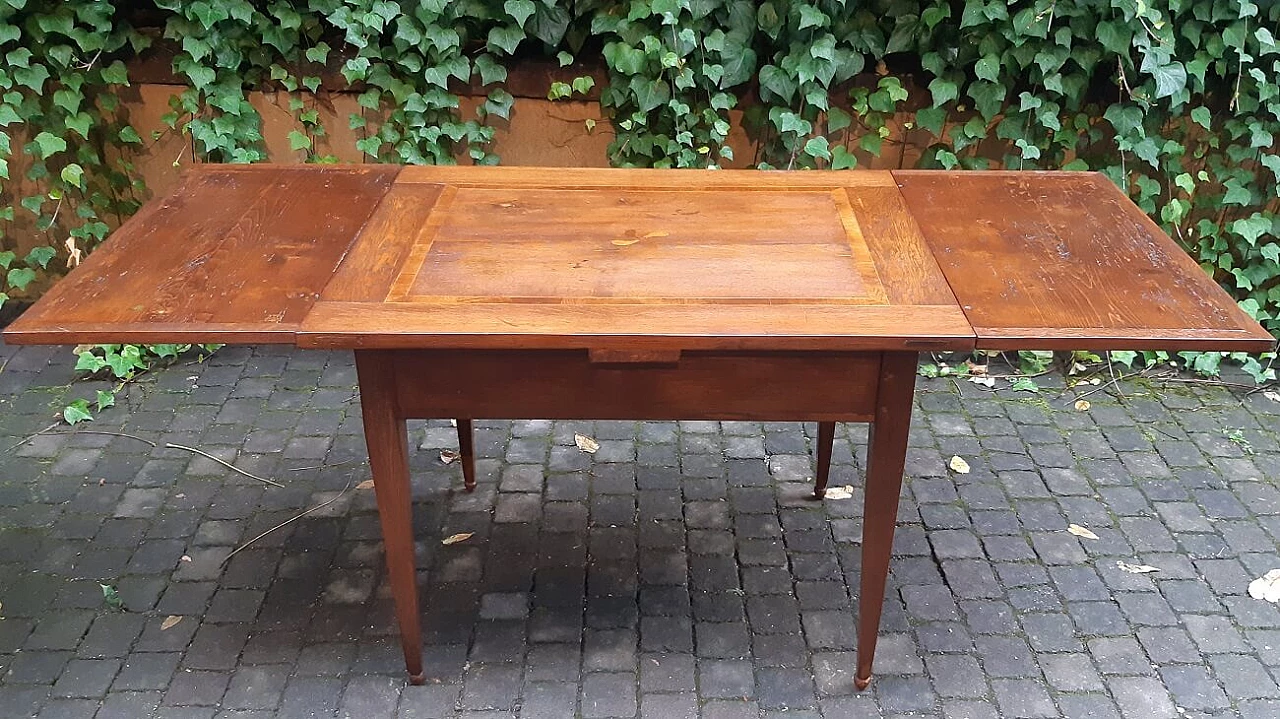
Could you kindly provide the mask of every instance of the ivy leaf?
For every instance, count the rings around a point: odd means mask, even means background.
[[[46,245],[38,245],[30,250],[23,261],[30,267],[38,266],[43,269],[47,269],[49,263],[56,255],[56,251],[53,247]]]
[[[831,164],[830,166],[832,170],[852,169],[857,166],[857,159],[844,145],[837,145],[832,152]]]
[[[852,119],[850,115],[842,109],[838,107],[831,107],[827,113],[827,132],[837,132],[851,126]]]
[[[670,86],[660,78],[652,79],[642,76],[634,76],[628,85],[636,98],[641,112],[648,112],[666,103],[670,97]]]
[[[138,144],[142,142],[142,139],[137,132],[135,128],[130,125],[125,125],[120,131],[118,135],[121,142],[128,144]]]
[[[828,16],[815,6],[808,4],[801,4],[799,7],[800,20],[799,29],[803,30],[810,27],[826,27],[830,20]]]
[[[761,87],[767,89],[785,103],[790,103],[796,90],[796,84],[794,78],[785,71],[775,65],[767,65],[759,69],[758,77]]]
[[[1185,89],[1187,81],[1187,73],[1184,65],[1179,61],[1157,66],[1151,71],[1156,83],[1156,98],[1169,97]]]
[[[937,108],[953,100],[957,99],[958,95],[958,87],[956,83],[939,77],[930,82],[928,88],[933,96],[933,106]]]
[[[117,60],[101,70],[101,76],[104,82],[111,84],[128,86],[129,82],[128,73],[125,65],[121,60]]]
[[[77,371],[84,371],[92,374],[107,366],[105,361],[99,356],[92,351],[86,350],[77,354],[78,359],[74,368]]]
[[[107,408],[115,405],[116,401],[114,392],[101,390],[96,390],[96,407],[99,412]]]
[[[482,85],[486,85],[506,81],[508,74],[506,67],[496,62],[492,55],[485,53],[475,58],[474,65],[475,69],[479,72]]]
[[[916,119],[917,125],[923,129],[927,130],[936,136],[941,136],[946,117],[946,111],[940,107],[932,107],[928,108],[922,108],[916,112]]]
[[[310,150],[312,146],[311,138],[304,133],[297,130],[293,130],[288,133],[288,138],[291,151]]]
[[[823,136],[818,136],[809,139],[804,146],[803,151],[810,156],[825,159],[831,159],[831,154],[827,138]]]
[[[975,74],[979,79],[987,80],[993,82],[998,81],[1000,66],[999,59],[992,55],[988,55],[979,59],[976,63],[974,68]]]
[[[60,173],[61,179],[71,185],[78,188],[82,187],[84,171],[80,165],[75,163],[70,163],[63,168]]]
[[[93,417],[88,408],[88,402],[82,398],[73,402],[64,408],[62,415],[65,421],[70,425],[74,425],[83,421],[92,421]],[[103,584],[104,598],[109,587]]]
[[[13,268],[8,271],[7,278],[7,284],[19,290],[25,290],[28,285],[36,279],[36,273],[31,268]]]
[[[1208,108],[1202,106],[1192,109],[1190,115],[1193,120],[1207,130],[1212,130],[1212,123],[1211,114]]]
[[[11,251],[0,251],[0,269],[8,269],[16,258],[16,254]]]
[[[507,55],[514,55],[516,49],[525,36],[525,32],[520,27],[495,27],[490,30],[488,37],[488,43],[489,49],[497,48],[501,50]]]
[[[740,85],[748,81],[756,71],[757,55],[754,50],[737,41],[730,40],[721,54],[722,64],[724,68],[724,73],[718,85],[722,89],[726,89]]]
[[[43,65],[38,64],[28,67],[17,67],[12,70],[13,80],[19,84],[27,87],[37,93],[42,93],[45,82],[49,77],[49,71]]]
[[[515,20],[518,27],[523,27],[527,19],[534,14],[536,8],[533,0],[507,0],[504,4],[504,10]]]
[[[304,51],[304,57],[310,62],[321,64],[326,64],[331,48],[326,42],[321,41],[312,47],[308,48]]]
[[[1235,178],[1229,178],[1224,184],[1227,190],[1222,200],[1223,204],[1231,204],[1245,206],[1249,205],[1252,200],[1252,196],[1248,189],[1240,184],[1239,180]]]
[[[1256,244],[1258,238],[1270,232],[1272,227],[1272,221],[1259,213],[1255,212],[1252,216],[1235,220],[1231,225],[1231,230],[1245,239],[1251,246]]]

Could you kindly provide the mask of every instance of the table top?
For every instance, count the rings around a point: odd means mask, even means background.
[[[1141,349],[1268,350],[1275,341],[1106,178],[1094,173],[893,171],[793,172],[473,167],[205,165],[190,170],[173,193],[150,203],[4,332],[13,343],[166,342],[295,343],[302,347],[650,350]]]

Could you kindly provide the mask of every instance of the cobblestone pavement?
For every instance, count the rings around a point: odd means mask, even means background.
[[[4,451],[47,425],[66,399],[92,393],[92,384],[74,384],[67,350],[0,348],[0,520],[0,717],[571,717],[1049,717],[1280,716],[1280,611],[1245,594],[1250,579],[1280,565],[1280,402],[1215,387],[1124,383],[1125,401],[1100,391],[1083,412],[1056,391],[991,393],[973,384],[922,379],[873,690],[852,691],[864,426],[839,427],[831,486],[854,485],[852,499],[806,502],[813,426],[750,423],[484,422],[477,429],[479,491],[463,495],[459,470],[438,460],[455,439],[447,422],[413,424],[414,484],[426,626],[428,685],[406,687],[384,575],[372,491],[353,487],[368,477],[350,355],[236,348],[141,379],[87,429],[133,433],[161,445],[102,434],[46,434]],[[162,448],[169,442],[195,447],[286,485],[267,487],[186,451]],[[336,498],[331,504],[259,540],[223,565],[230,549],[312,506]],[[594,457],[574,447],[575,431],[600,440]],[[1125,574],[1117,560],[1159,567],[1154,574]],[[947,470],[951,455],[964,456],[973,470],[964,476]],[[108,607],[100,583],[116,588],[124,611]],[[1066,533],[1069,522],[1091,528],[1097,541]],[[471,539],[443,547],[440,538],[464,531]]]

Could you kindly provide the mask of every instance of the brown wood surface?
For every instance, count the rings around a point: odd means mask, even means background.
[[[894,172],[907,204],[975,331],[979,349],[1205,349],[1267,351],[1276,341],[1256,323],[1106,177],[1098,173],[998,172],[954,174],[918,171]]]
[[[882,358],[876,393],[874,417],[869,432],[863,517],[857,658],[855,685],[859,690],[866,688],[870,682],[891,555],[907,449],[918,358],[917,353],[885,352]]]
[[[355,357],[360,390],[364,431],[380,520],[389,578],[407,671],[413,684],[423,684],[422,641],[418,596],[406,421],[399,404],[400,389],[396,384],[394,366],[385,352],[356,352]]]
[[[4,333],[13,343],[152,342],[278,342],[329,348],[589,349],[598,351],[765,350],[907,350],[1059,348],[1269,349],[1274,341],[1112,184],[1099,175],[1082,173],[668,171],[562,168],[411,167],[369,166],[202,166],[193,169],[173,195],[151,203]]]
[[[6,341],[17,343],[167,342],[293,343],[297,328],[400,168],[387,165],[269,168],[221,165],[200,167],[189,172],[173,195],[151,202],[5,331]]]
[[[486,351],[482,350],[403,350],[378,353],[393,367],[402,412],[409,417],[580,419],[647,419],[815,421],[868,421],[873,415],[876,378],[879,370],[879,352],[683,352],[676,362],[665,364],[602,364],[592,362],[585,350]]]

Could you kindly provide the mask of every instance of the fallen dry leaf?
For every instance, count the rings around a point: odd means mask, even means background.
[[[840,500],[852,498],[853,486],[845,485],[847,486],[826,488],[824,495],[825,499]]]
[[[1070,524],[1066,530],[1071,534],[1083,538],[1095,540],[1099,539],[1098,535],[1097,535],[1089,529],[1077,524]]]
[[[454,450],[446,449],[440,451],[439,458],[442,464],[448,465],[460,458],[460,453]]]
[[[1074,406],[1076,410],[1083,411],[1087,411],[1091,408],[1091,404],[1088,400],[1080,399],[1075,402]]]
[[[968,378],[968,381],[972,383],[990,388],[994,388],[996,383],[995,378],[987,376],[973,376]]]
[[[1160,571],[1158,567],[1142,564],[1137,565],[1118,560],[1115,565],[1122,571],[1133,574],[1142,574]]]
[[[1254,580],[1248,585],[1248,594],[1255,599],[1262,599],[1274,603],[1280,600],[1280,568],[1269,571],[1261,577]]]
[[[69,255],[66,264],[68,269],[79,265],[82,259],[82,250],[78,247],[74,238],[69,237],[64,243]]]
[[[594,454],[599,448],[599,443],[594,439],[585,435],[579,434],[575,434],[575,444],[580,450],[587,453]]]
[[[185,562],[191,562],[192,558],[188,555],[183,555],[180,559],[180,561]]]
[[[356,489],[359,490],[372,489],[375,485],[374,479],[368,479],[356,485]]]
[[[612,244],[616,246],[627,246],[638,243],[640,238],[631,238],[627,239],[616,239],[612,241]]]
[[[950,469],[960,474],[966,474],[970,473],[970,467],[966,460],[957,455],[952,457],[949,463]]]
[[[162,622],[160,626],[162,631],[167,630],[175,626],[183,620],[183,617],[178,615],[168,615]]]
[[[1263,392],[1263,396],[1271,400],[1276,402],[1280,402],[1280,392],[1272,390],[1267,391]]]
[[[989,369],[988,365],[984,364],[976,364],[970,360],[966,360],[966,365],[971,375],[985,375],[988,373]]]
[[[473,536],[473,533],[457,533],[445,538],[441,542],[442,545],[451,545],[465,541]]]

